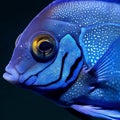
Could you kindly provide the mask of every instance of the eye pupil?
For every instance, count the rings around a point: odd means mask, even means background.
[[[53,49],[53,45],[49,42],[47,41],[42,42],[39,46],[39,51],[45,53],[49,52]]]

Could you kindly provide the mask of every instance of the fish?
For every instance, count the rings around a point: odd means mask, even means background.
[[[12,57],[5,69],[6,72],[3,74],[3,78],[12,84],[16,85],[23,88],[27,89],[36,93],[43,96],[64,108],[71,108],[79,113],[97,118],[109,120],[120,120],[120,51],[120,1],[106,0],[55,0],[45,8],[32,20],[21,34],[20,34],[15,42],[15,46]]]

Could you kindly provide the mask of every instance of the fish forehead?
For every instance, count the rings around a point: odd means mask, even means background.
[[[119,20],[120,12],[120,7],[118,4],[105,2],[101,1],[72,1],[70,2],[56,3],[51,4],[47,7],[34,18],[25,30],[24,32],[25,36],[23,35],[24,38],[23,39],[25,38],[25,40],[29,38],[34,33],[38,31],[47,31],[52,33],[60,39],[66,34],[66,30],[65,28],[63,29],[61,34],[64,34],[60,36],[56,28],[60,24],[64,25],[69,26],[69,30],[72,26],[74,31],[78,31],[82,26],[87,26],[95,24],[110,22],[115,23],[120,23],[120,18]],[[67,32],[69,32],[68,29]]]

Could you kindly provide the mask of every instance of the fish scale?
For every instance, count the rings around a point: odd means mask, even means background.
[[[89,86],[89,81],[91,84],[93,80],[94,81],[88,73],[87,75],[85,74],[83,73],[85,72],[81,73],[80,77],[79,75],[77,81],[70,87],[68,91],[66,91],[60,98],[60,102],[61,100],[63,104],[71,105],[72,104],[76,101],[77,103],[77,100],[82,98],[83,96],[83,98],[87,96],[88,95],[89,95],[90,88],[92,90],[93,89],[92,86]],[[83,70],[84,72],[84,67]],[[79,91],[80,90],[82,91]]]
[[[48,17],[53,19],[67,22],[81,25],[82,26],[87,26],[99,23],[107,23],[105,22],[114,23],[120,23],[120,18],[119,20],[120,13],[120,9],[119,5],[113,3],[109,3],[102,1],[104,2],[96,1],[73,1],[71,2],[61,3],[60,5],[56,6],[53,7],[50,11],[51,14],[48,15]],[[107,7],[109,4],[109,8]],[[70,7],[71,9],[68,8]],[[108,9],[107,11],[105,10]]]

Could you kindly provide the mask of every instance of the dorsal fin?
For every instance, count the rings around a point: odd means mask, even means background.
[[[68,2],[75,1],[101,1],[106,2],[119,3],[120,5],[120,0],[55,0],[55,4],[56,3]]]

